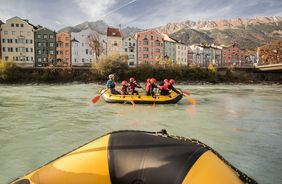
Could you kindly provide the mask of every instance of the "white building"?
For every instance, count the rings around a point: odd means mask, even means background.
[[[176,45],[176,63],[179,64],[184,65],[188,65],[188,46],[182,43],[177,42]]]
[[[100,39],[100,43],[102,46],[105,54],[106,50],[106,36],[104,35],[102,35],[93,30],[89,28],[76,33],[71,33],[72,46],[71,47],[72,56],[71,58],[72,62],[72,66],[88,66],[92,64],[96,59],[96,57],[95,53],[89,45],[89,39],[93,34],[97,35],[98,39]]]
[[[123,39],[123,49],[124,53],[128,55],[128,65],[131,67],[136,67],[137,65],[137,42],[133,37],[129,36],[129,37]]]
[[[190,48],[192,50],[193,54],[193,63],[191,64],[204,67],[208,67],[210,63],[211,64],[218,65],[221,63],[221,58],[222,52],[219,46],[214,45],[194,44],[195,45],[191,45]]]
[[[18,65],[24,67],[33,67],[34,65],[34,57],[35,59],[34,50],[34,32],[33,32],[36,28],[34,25],[30,24],[28,20],[24,20],[18,17],[14,17],[12,18],[7,20],[6,23],[1,25],[1,44],[2,56],[2,60],[7,61],[12,61],[16,63]]]

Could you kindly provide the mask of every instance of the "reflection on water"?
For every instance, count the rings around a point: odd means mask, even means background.
[[[94,138],[111,131],[122,129],[136,129],[156,131],[166,128],[169,133],[198,139],[212,147],[220,153],[235,166],[256,179],[260,183],[282,183],[281,169],[282,161],[281,153],[282,149],[282,86],[246,86],[242,85],[234,86],[217,85],[211,86],[180,86],[183,90],[188,90],[196,101],[196,105],[192,105],[185,97],[179,104],[167,105],[137,105],[107,104],[101,99],[95,106],[90,102],[100,86],[89,84],[81,85],[30,85],[0,86],[0,168],[1,172],[0,183],[5,183],[28,172]]]

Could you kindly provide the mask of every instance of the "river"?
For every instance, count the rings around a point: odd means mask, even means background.
[[[150,105],[141,105],[107,104],[101,99],[97,104],[93,105],[90,100],[101,86],[93,84],[68,84],[64,85],[0,85],[0,183],[6,183],[24,174],[73,149],[101,135],[114,130],[131,129],[154,131],[165,129],[171,134],[198,139],[215,149],[236,167],[261,183],[282,183],[282,86],[276,85],[204,85],[178,86],[189,91],[197,102],[197,105],[191,105],[186,99],[182,99],[179,104],[167,105],[158,105],[154,107]]]

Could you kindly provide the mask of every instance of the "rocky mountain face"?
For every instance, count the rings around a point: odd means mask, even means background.
[[[109,25],[105,22],[103,20],[99,20],[94,22],[89,22],[87,21],[81,24],[77,25],[73,27],[66,27],[58,31],[59,32],[65,32],[69,33],[74,32],[78,32],[82,30],[88,29],[89,28],[93,30],[97,31],[97,32],[105,35],[107,31],[107,28],[111,25]],[[126,27],[122,29],[123,36],[126,37],[136,32],[141,31],[142,31],[142,29],[135,27]]]
[[[270,41],[282,39],[282,17],[277,16],[273,17],[260,17],[249,19],[233,19],[229,20],[207,21],[187,21],[176,23],[170,23],[164,26],[156,28],[157,31],[168,34],[173,38],[180,40],[186,44],[205,43],[225,44],[226,45],[233,43],[237,43],[240,47],[244,49],[251,48],[255,48],[265,43],[269,43]]]
[[[282,39],[282,16],[275,16],[273,17],[260,17],[248,19],[243,19],[239,18],[237,19],[209,21],[192,21],[188,20],[183,22],[173,23],[169,23],[164,26],[159,27],[155,28],[158,32],[168,34],[173,38],[178,40],[186,44],[207,43],[211,43],[228,45],[229,44],[236,43],[243,49],[253,49],[263,44],[268,43],[272,41]],[[66,31],[67,32],[78,32],[84,29],[90,28],[102,34],[106,34],[106,30],[109,25],[100,19],[99,21],[93,22],[85,22],[76,26],[64,28],[58,32]],[[135,27],[127,27],[122,29],[124,37],[132,34],[138,31],[142,31],[142,29]]]

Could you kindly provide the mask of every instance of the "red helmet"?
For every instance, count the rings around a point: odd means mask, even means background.
[[[174,84],[175,81],[172,79],[170,79],[169,82],[170,84]]]
[[[128,82],[124,80],[123,82],[122,80],[122,85],[126,85],[127,83]]]
[[[130,82],[134,82],[136,80],[132,77],[128,80],[130,80]]]
[[[164,79],[164,83],[169,83],[169,80],[168,79]]]
[[[156,84],[156,79],[155,78],[151,78],[150,81],[150,83],[154,84],[155,82]]]
[[[150,78],[148,78],[147,81],[147,83],[150,83]]]

